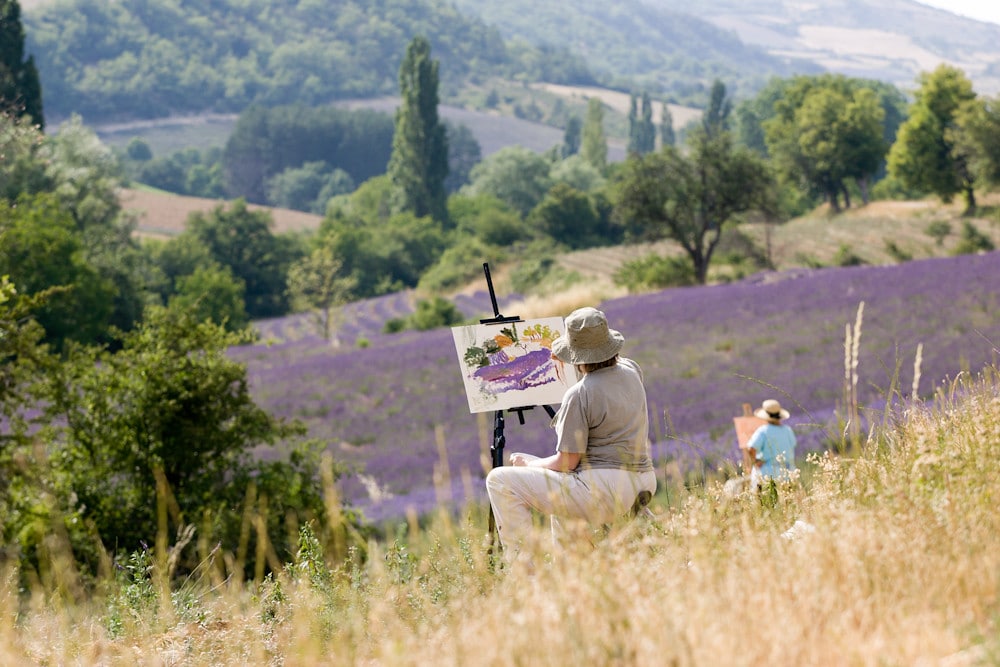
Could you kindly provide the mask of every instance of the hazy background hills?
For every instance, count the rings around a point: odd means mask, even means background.
[[[42,79],[46,114],[56,122],[76,111],[108,140],[174,128],[164,146],[221,144],[236,114],[250,104],[320,103],[366,104],[385,109],[396,90],[396,72],[407,41],[414,33],[428,36],[441,63],[443,116],[460,117],[475,133],[486,154],[514,142],[542,151],[557,142],[566,120],[588,95],[619,95],[642,91],[675,105],[675,125],[684,125],[686,108],[703,106],[711,82],[718,77],[736,99],[754,94],[769,78],[829,71],[882,80],[911,90],[918,74],[946,61],[962,68],[982,93],[1000,92],[1000,25],[978,22],[907,0],[836,0],[809,4],[785,0],[708,0],[697,3],[664,0],[474,1],[400,0],[393,2],[218,2],[204,8],[164,3],[27,0],[23,3],[28,52],[35,55]],[[623,122],[614,116],[608,119],[613,160],[622,155]],[[131,123],[152,119],[159,121],[142,126]]]

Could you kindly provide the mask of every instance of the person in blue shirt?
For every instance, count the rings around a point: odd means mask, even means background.
[[[796,436],[791,428],[782,422],[790,417],[789,412],[783,408],[777,400],[770,399],[763,401],[761,407],[753,414],[768,421],[756,429],[747,443],[750,454],[756,465],[751,474],[751,479],[755,486],[760,486],[761,482],[767,479],[782,480],[791,478],[791,474],[796,470],[795,459]]]

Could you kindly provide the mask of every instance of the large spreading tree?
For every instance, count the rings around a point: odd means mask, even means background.
[[[396,114],[392,153],[388,165],[388,174],[392,183],[393,208],[399,212],[410,212],[419,217],[429,216],[443,222],[447,216],[445,181],[448,174],[448,151],[446,130],[438,115],[438,75],[439,63],[431,58],[431,48],[427,39],[419,36],[410,41],[399,72],[401,102]]]
[[[25,37],[20,15],[20,6],[17,0],[0,0],[0,112],[11,113],[16,116],[28,116],[35,125],[44,130],[44,122],[41,87],[33,56],[24,59],[24,47]]]
[[[720,240],[724,225],[743,213],[771,210],[772,177],[763,159],[747,148],[735,146],[730,132],[725,129],[728,106],[723,96],[714,96],[707,122],[690,135],[688,151],[682,152],[673,146],[663,146],[660,151],[643,156],[633,155],[626,160],[618,185],[614,215],[625,228],[628,237],[637,240],[672,239],[678,243],[691,261],[696,281],[705,284],[713,254]]]

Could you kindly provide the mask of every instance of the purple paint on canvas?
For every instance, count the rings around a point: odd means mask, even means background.
[[[555,378],[548,374],[552,367],[551,360],[551,352],[547,349],[529,352],[506,362],[487,366],[478,369],[472,374],[477,378],[487,383],[495,393],[517,390],[522,390],[554,382]]]

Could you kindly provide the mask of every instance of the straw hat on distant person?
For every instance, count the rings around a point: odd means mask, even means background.
[[[566,334],[557,338],[552,342],[552,354],[561,361],[575,365],[596,364],[609,360],[618,354],[624,342],[624,336],[619,332],[609,328],[605,314],[596,308],[586,307],[573,311],[565,320]]]
[[[790,417],[790,413],[781,406],[778,400],[771,399],[763,401],[761,408],[755,411],[755,416],[769,421],[776,424]]]

